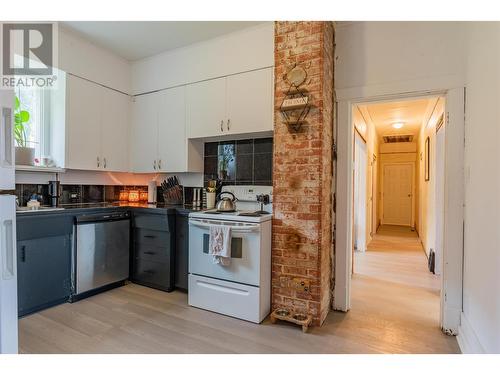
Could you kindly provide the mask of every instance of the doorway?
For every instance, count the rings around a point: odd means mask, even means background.
[[[461,205],[463,201],[462,175],[459,170],[463,156],[463,90],[455,89],[444,92],[404,95],[377,96],[353,100],[342,99],[339,103],[339,148],[337,190],[338,197],[337,248],[335,273],[336,277],[334,308],[344,311],[351,309],[351,287],[353,236],[353,214],[357,204],[354,199],[341,199],[353,195],[355,187],[346,182],[355,182],[354,175],[353,160],[344,156],[353,154],[349,149],[354,148],[354,133],[352,129],[353,108],[372,104],[425,99],[438,98],[447,103],[441,114],[446,114],[447,126],[452,121],[453,125],[441,141],[441,154],[447,162],[444,172],[440,172],[441,183],[437,174],[439,168],[436,154],[426,153],[422,147],[414,145],[412,150],[403,150],[398,142],[386,141],[391,146],[384,146],[388,152],[375,152],[380,177],[376,183],[380,189],[375,196],[375,224],[368,224],[385,232],[392,229],[405,229],[405,233],[412,241],[426,250],[425,256],[421,250],[419,254],[426,261],[428,246],[419,245],[420,228],[430,225],[435,229],[428,231],[433,244],[432,251],[440,248],[438,231],[442,238],[441,258],[436,260],[443,269],[443,278],[438,284],[441,291],[438,297],[439,312],[436,324],[441,326],[445,332],[453,334],[457,333],[461,306],[461,255],[463,251],[460,239],[463,222],[463,213]],[[424,194],[431,203],[427,206],[436,208],[434,215],[441,213],[441,229],[438,220],[425,220],[418,205]],[[422,189],[416,181],[425,180],[429,186],[427,178],[430,174],[434,184],[440,183],[444,194],[439,202],[439,190]],[[430,145],[431,152],[436,153],[436,129],[434,128],[434,139]],[[388,191],[395,193],[396,197],[384,202],[384,198]],[[370,244],[379,235],[375,233],[369,238],[367,255],[370,253]],[[399,186],[381,182],[386,179],[400,181]],[[428,137],[420,137],[429,129],[422,128],[417,137],[421,141]],[[431,166],[428,162],[431,155],[437,161]],[[438,202],[444,203],[444,209],[439,208]],[[426,273],[428,264],[423,264]],[[437,124],[433,118],[433,127]],[[403,138],[409,134],[400,134]],[[401,158],[396,163],[394,158]],[[369,148],[370,140],[366,140]],[[451,195],[456,201],[450,200]],[[430,110],[435,113],[435,107]],[[442,297],[446,292],[447,298]]]

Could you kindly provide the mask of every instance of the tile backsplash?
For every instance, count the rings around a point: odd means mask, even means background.
[[[93,185],[61,185],[61,196],[58,204],[98,203],[107,202],[114,202],[119,200],[119,192],[125,190],[147,190],[147,186],[131,186]],[[20,206],[25,206],[33,194],[36,194],[42,205],[50,205],[50,198],[48,195],[48,185],[44,184],[16,184],[16,195],[19,199]]]
[[[273,138],[262,138],[258,139],[251,139],[230,141],[212,142],[205,143],[204,162],[204,181],[206,186],[207,181],[213,179],[221,179],[226,186],[230,184],[239,185],[272,185]]]

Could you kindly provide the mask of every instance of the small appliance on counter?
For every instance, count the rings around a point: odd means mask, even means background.
[[[59,204],[59,200],[62,194],[61,193],[61,189],[60,182],[58,181],[49,181],[48,191],[48,195],[50,199],[50,203],[51,207],[57,207]]]
[[[272,212],[272,186],[223,186],[218,209],[189,213],[189,286],[188,303],[192,306],[257,323],[261,322],[270,312],[271,286],[271,224],[272,214],[268,213],[264,214],[259,211]],[[230,228],[231,256],[229,265],[214,264],[213,257],[209,252],[211,226],[224,226]],[[269,202],[261,207],[256,195],[269,195]]]
[[[155,204],[157,201],[157,184],[155,180],[151,181],[149,181],[148,186],[148,193],[147,202],[151,204]]]

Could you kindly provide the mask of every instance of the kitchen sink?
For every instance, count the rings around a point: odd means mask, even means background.
[[[17,207],[16,209],[16,213],[25,213],[40,212],[57,211],[64,210],[64,208],[60,207],[39,207],[34,209],[29,207],[23,207]]]

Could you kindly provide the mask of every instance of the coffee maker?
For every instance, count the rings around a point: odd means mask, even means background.
[[[51,207],[57,207],[59,203],[59,199],[61,195],[61,189],[60,182],[58,181],[49,181],[48,190],[48,195],[50,199],[50,203]]]

